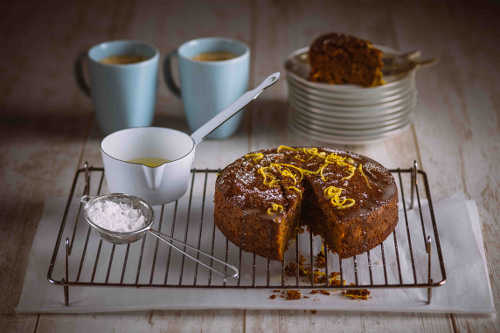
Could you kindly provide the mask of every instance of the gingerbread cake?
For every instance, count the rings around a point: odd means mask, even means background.
[[[329,249],[337,253],[342,259],[362,253],[378,245],[395,229],[398,219],[397,201],[398,197],[395,181],[390,172],[377,162],[367,157],[353,153],[326,148],[278,146],[280,147],[250,153],[238,159],[222,170],[216,181],[214,203],[214,220],[216,225],[229,240],[243,249],[271,259],[283,260],[290,239],[294,239],[299,228],[304,224],[315,234],[321,235]]]
[[[383,62],[382,57],[383,53],[372,45],[371,42],[347,35],[334,33],[330,33],[319,37],[313,42],[309,50],[309,61],[311,68],[309,80],[316,82],[321,82],[331,84],[357,84],[366,87],[378,86],[383,84],[382,75]]]

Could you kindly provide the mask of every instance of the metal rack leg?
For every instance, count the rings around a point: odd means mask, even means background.
[[[65,306],[69,306],[69,285],[68,287],[67,283],[69,280],[69,272],[68,263],[69,251],[70,245],[69,238],[66,238],[65,243],[66,254],[65,257],[65,278],[63,278],[63,282],[65,283],[64,288],[64,298]]]
[[[90,180],[89,165],[87,161],[85,161],[83,165],[85,170],[84,171],[85,185],[83,193],[83,195],[89,195],[90,189]]]
[[[416,188],[417,178],[418,163],[415,159],[413,162],[413,166],[411,170],[411,196],[409,208],[412,209],[414,208],[414,201]]]
[[[428,282],[430,286],[432,284],[431,269],[431,252],[432,254],[431,248],[432,240],[430,236],[427,236],[426,242],[425,247],[426,245],[426,251],[428,255]],[[427,304],[431,304],[432,292],[432,287],[428,287],[427,292]]]

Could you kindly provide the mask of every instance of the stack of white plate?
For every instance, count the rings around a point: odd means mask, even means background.
[[[312,139],[322,142],[348,144],[363,144],[382,140],[406,128],[410,123],[410,116],[417,103],[417,93],[415,83],[415,70],[395,76],[384,77],[385,85],[367,88],[355,85],[333,85],[308,81],[310,69],[307,56],[309,48],[302,48],[292,53],[284,64],[287,71],[288,100],[293,110],[289,125],[293,131]],[[386,54],[399,54],[395,51],[382,46],[376,46]]]

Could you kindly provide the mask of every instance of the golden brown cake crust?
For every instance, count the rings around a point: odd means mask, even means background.
[[[321,235],[330,249],[337,253],[343,258],[352,256],[368,250],[381,243],[394,229],[398,221],[397,204],[397,189],[392,175],[380,164],[366,157],[353,153],[325,148],[280,146],[274,149],[263,150],[248,154],[229,165],[220,173],[216,181],[214,219],[217,226],[229,240],[244,249],[272,259],[282,260],[289,240],[295,236],[298,227],[303,224],[308,226],[313,233]]]
[[[382,52],[374,47],[369,41],[363,40],[352,36],[334,33],[319,36],[312,44],[309,51],[309,60],[311,67],[310,80],[316,82],[320,82],[332,84],[345,84],[347,83],[356,84],[367,87],[377,86],[383,84],[381,67],[383,67]]]

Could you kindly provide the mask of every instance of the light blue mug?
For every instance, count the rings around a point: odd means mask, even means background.
[[[235,40],[224,38],[201,38],[186,42],[177,49],[166,56],[163,68],[166,83],[169,89],[178,97],[182,97],[185,112],[190,130],[194,131],[232,103],[248,89],[250,49],[243,43]],[[207,137],[220,139],[229,137],[237,130],[242,119],[243,112],[240,113],[213,132]],[[199,54],[209,52],[229,52],[236,56],[228,60],[210,61],[199,61],[191,59]],[[173,79],[171,68],[171,61],[173,57],[178,57],[180,80],[180,89]]]
[[[101,43],[82,53],[75,63],[75,76],[78,84],[85,94],[91,97],[96,111],[96,116],[99,127],[104,134],[131,127],[151,126],[153,120],[156,100],[159,53],[154,47],[139,41],[120,40]],[[121,56],[142,57],[141,61],[126,64],[108,63],[101,63],[102,60],[112,56]],[[85,80],[83,72],[83,63],[87,59],[90,79],[90,86]]]

